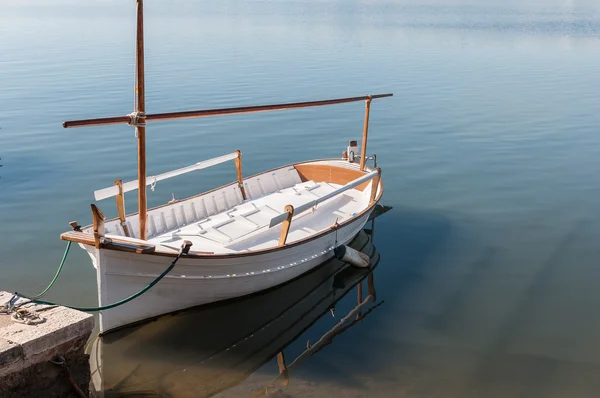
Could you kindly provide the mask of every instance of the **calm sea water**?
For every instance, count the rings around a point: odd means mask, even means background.
[[[146,1],[147,109],[151,112],[303,100],[393,92],[395,97],[373,103],[369,148],[384,169],[385,203],[395,208],[378,220],[376,246],[382,258],[377,270],[378,294],[386,304],[301,366],[285,393],[292,396],[523,397],[595,397],[600,389],[600,318],[597,310],[600,303],[600,216],[599,211],[600,127],[600,3],[592,0],[454,1],[274,1],[164,2]],[[51,279],[65,245],[57,238],[71,220],[89,224],[93,190],[136,177],[136,143],[131,128],[119,126],[64,130],[60,123],[67,119],[128,114],[132,110],[134,2],[112,1],[0,1],[0,289],[36,293]],[[364,105],[359,103],[318,109],[151,124],[148,128],[148,172],[153,175],[238,149],[244,152],[244,173],[249,174],[294,161],[339,155],[349,139],[360,137]],[[77,249],[71,253],[63,277],[48,298],[83,305],[96,303],[95,275],[88,258]],[[228,164],[160,183],[148,199],[152,206],[233,180],[233,165]],[[286,355],[294,357],[331,327],[333,320],[324,316],[287,349]],[[115,215],[114,202],[99,203],[108,216]],[[253,378],[277,368],[271,360]],[[136,208],[134,193],[127,197],[128,211]],[[341,300],[349,309],[354,297]],[[200,340],[204,330],[194,330]]]

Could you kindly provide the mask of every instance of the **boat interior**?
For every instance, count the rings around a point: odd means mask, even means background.
[[[184,240],[192,241],[194,251],[210,254],[229,254],[277,247],[280,243],[281,227],[276,227],[287,214],[283,211],[288,204],[296,208],[285,243],[293,243],[355,217],[368,207],[372,200],[372,181],[361,182],[356,179],[365,179],[369,171],[360,171],[358,164],[339,159],[318,161],[286,166],[243,179],[241,184],[236,182],[208,192],[149,210],[147,214],[148,239],[144,241],[138,239],[137,232],[139,228],[138,213],[126,216],[123,224],[119,218],[105,222],[105,236],[135,243],[144,243],[154,245],[156,250],[178,252]],[[93,227],[85,227],[84,232],[93,233]],[[348,187],[354,181],[356,186]],[[377,184],[377,190],[382,188]]]

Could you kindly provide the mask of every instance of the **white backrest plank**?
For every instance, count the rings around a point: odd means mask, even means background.
[[[189,166],[174,170],[154,176],[147,176],[146,181],[147,185],[151,185],[156,182],[194,171],[204,169],[231,160],[236,159],[239,153],[235,152],[230,154],[225,155],[197,163]],[[119,188],[116,186],[111,186],[94,192],[94,196],[96,200],[100,200],[115,196],[119,194]],[[127,192],[138,189],[138,179],[124,183],[122,184],[123,192]]]

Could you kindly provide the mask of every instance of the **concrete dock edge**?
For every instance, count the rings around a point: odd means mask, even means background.
[[[94,319],[93,315],[58,306],[54,307],[30,304],[26,304],[23,308],[36,313],[46,319],[43,323],[32,325],[16,322],[11,318],[11,314],[0,314],[0,397],[79,397],[66,375],[70,375],[74,382],[84,393],[88,395],[90,375],[88,359],[84,352],[85,345],[94,326]],[[0,291],[0,306],[5,304],[12,297],[11,293]],[[61,366],[55,363],[57,357],[64,358],[65,365]]]

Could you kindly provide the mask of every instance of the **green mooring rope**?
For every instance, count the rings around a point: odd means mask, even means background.
[[[57,280],[62,270],[67,258],[71,245],[72,241],[68,241],[67,244],[66,248],[59,266],[56,273],[54,277],[48,286],[41,292],[37,295],[31,298],[27,297],[28,298],[32,300],[36,300],[40,298],[46,294],[48,290],[52,287]]]
[[[141,290],[126,298],[108,305],[96,307],[78,307],[60,304],[47,301],[39,300],[37,299],[47,292],[57,279],[64,263],[71,244],[70,240],[65,254],[55,277],[51,283],[43,292],[36,296],[31,297],[15,292],[15,296],[25,298],[30,300],[19,305],[23,305],[32,302],[38,304],[63,306],[69,308],[85,312],[95,312],[110,309],[124,304],[138,297],[146,292],[155,285],[169,273],[173,269],[180,257],[184,254],[183,250],[179,252],[177,256],[166,270],[149,284]]]

